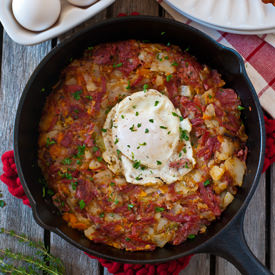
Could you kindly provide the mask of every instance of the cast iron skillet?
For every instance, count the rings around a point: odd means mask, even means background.
[[[244,237],[243,228],[243,221],[246,208],[257,186],[263,165],[265,144],[265,133],[263,115],[257,96],[253,87],[247,76],[243,62],[239,54],[234,51],[219,44],[201,32],[188,26],[171,20],[154,17],[142,16],[111,19],[89,27],[58,46],[46,56],[34,72],[25,88],[20,101],[16,117],[14,143],[16,164],[22,184],[31,204],[35,221],[44,228],[56,233],[69,242],[82,250],[99,257],[127,263],[157,263],[176,259],[189,254],[206,252],[221,256],[230,261],[244,274],[271,274],[255,257],[248,247]],[[184,49],[189,48],[192,55],[196,56],[201,63],[205,63],[218,70],[222,75],[228,86],[236,90],[245,108],[242,115],[248,136],[248,145],[249,152],[247,160],[247,172],[244,178],[243,186],[237,194],[233,202],[223,214],[220,219],[210,225],[206,234],[201,234],[192,240],[188,240],[181,245],[175,246],[168,245],[163,248],[159,248],[152,252],[128,252],[100,244],[96,244],[86,239],[82,233],[67,226],[66,224],[56,212],[53,206],[42,198],[42,186],[38,183],[41,176],[41,172],[37,164],[37,151],[38,125],[41,115],[41,111],[51,87],[57,82],[61,70],[67,65],[70,58],[80,57],[85,49],[89,46],[112,41],[130,39],[150,40],[152,42],[172,43],[180,46]],[[46,92],[41,92],[41,88],[46,88]]]

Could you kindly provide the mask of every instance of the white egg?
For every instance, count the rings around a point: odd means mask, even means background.
[[[68,2],[74,5],[83,7],[84,6],[88,6],[96,2],[98,0],[67,0]]]
[[[42,31],[47,29],[55,23],[59,17],[61,10],[61,5],[60,0],[13,0],[12,5],[13,14],[20,25],[21,24],[24,28],[33,31]]]
[[[145,93],[144,91],[135,93],[125,98],[110,111],[107,117],[104,127],[107,131],[103,133],[103,138],[106,150],[103,154],[104,160],[108,163],[108,167],[116,174],[123,174],[128,182],[139,184],[146,184],[165,183],[169,184],[182,179],[185,174],[192,170],[195,162],[189,136],[192,127],[188,119],[182,119],[180,111],[175,108],[170,100],[164,95],[155,90],[150,89]]]

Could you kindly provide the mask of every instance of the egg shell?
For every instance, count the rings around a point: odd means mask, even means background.
[[[76,6],[85,7],[83,6],[88,6],[93,4],[98,0],[67,0],[68,2]]]
[[[32,31],[42,31],[47,29],[55,23],[59,17],[61,10],[61,4],[60,0],[13,0],[12,5],[12,10],[15,17],[19,24],[25,28]]]

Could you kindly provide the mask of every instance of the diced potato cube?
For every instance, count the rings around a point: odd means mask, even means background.
[[[97,169],[101,167],[101,163],[93,159],[93,161],[92,159],[90,163],[89,164],[89,169],[94,170],[92,169]]]
[[[206,107],[204,115],[209,118],[211,118],[215,116],[215,109],[213,104],[208,104],[210,105],[206,105],[208,106]]]
[[[180,88],[180,94],[181,96],[190,97],[192,96],[192,92],[190,86],[188,86],[182,85]]]
[[[210,170],[210,174],[213,180],[216,181],[220,180],[223,175],[225,171],[224,168],[222,168],[218,166],[214,165],[216,166],[213,166]]]
[[[221,205],[225,208],[233,201],[234,197],[230,192],[227,192],[224,197],[223,201],[223,205]]]
[[[224,137],[223,142],[221,144],[220,150],[215,152],[215,159],[219,160],[220,161],[228,159],[229,157],[233,155],[234,151],[234,147],[235,149],[233,142],[230,141],[230,139]]]
[[[224,164],[226,169],[232,177],[235,185],[241,186],[242,184],[243,177],[246,169],[246,167],[245,163],[236,157],[232,157],[228,159],[227,159]]]

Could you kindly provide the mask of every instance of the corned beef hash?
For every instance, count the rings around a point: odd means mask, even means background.
[[[47,190],[43,187],[43,194],[51,196],[53,201],[70,227],[83,231],[86,237],[97,243],[103,243],[114,247],[131,251],[142,250],[153,250],[157,247],[162,247],[167,243],[177,245],[206,231],[209,224],[221,215],[222,211],[231,203],[237,190],[241,186],[246,168],[245,162],[247,153],[245,129],[240,117],[242,108],[240,100],[234,90],[224,87],[225,83],[218,72],[198,63],[196,59],[188,53],[188,49],[182,50],[178,46],[149,43],[133,40],[102,44],[88,48],[81,59],[72,61],[62,73],[59,80],[48,97],[43,112],[39,128],[39,163],[47,183]]]

